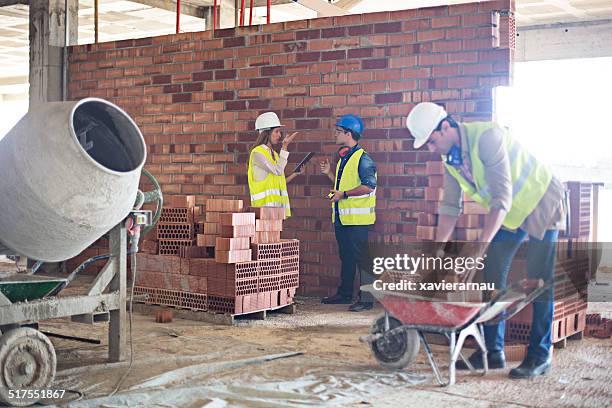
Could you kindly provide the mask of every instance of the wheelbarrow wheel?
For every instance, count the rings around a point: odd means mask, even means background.
[[[46,336],[33,328],[22,327],[6,332],[0,339],[0,403],[5,403],[14,406],[27,406],[35,403],[42,397],[35,392],[16,395],[14,390],[50,390],[56,371],[56,355],[52,344]]]
[[[370,334],[376,334],[383,333],[382,337],[370,343],[371,348],[375,358],[382,366],[392,369],[401,369],[407,366],[415,360],[419,350],[420,345],[420,341],[416,330],[403,330],[390,335],[385,335],[385,316],[383,315],[375,320],[370,330]],[[389,330],[399,327],[403,324],[396,318],[389,316]]]

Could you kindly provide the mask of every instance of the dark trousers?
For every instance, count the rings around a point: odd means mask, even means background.
[[[528,234],[520,229],[515,232],[500,230],[495,236],[490,244],[485,262],[484,275],[486,281],[495,283],[496,288],[505,288],[507,284],[507,279],[512,260],[523,241]],[[540,360],[549,358],[552,342],[553,300],[553,286],[533,301],[533,315],[527,356]],[[541,241],[529,235],[529,241],[527,245],[527,273],[529,279],[541,279],[552,282],[554,275],[558,230],[548,230]],[[484,330],[486,346],[489,352],[503,350],[504,346],[505,322],[495,325],[485,326]]]
[[[369,258],[368,234],[370,227],[369,225],[353,225],[349,226],[339,225],[335,225],[335,234],[339,249],[339,253],[342,265],[341,272],[341,283],[337,293],[346,297],[353,297],[353,291],[355,272],[358,267],[360,271],[360,281],[361,285],[371,284],[374,280],[370,269],[368,272]],[[364,302],[373,302],[373,296],[367,292],[360,292],[360,300]]]

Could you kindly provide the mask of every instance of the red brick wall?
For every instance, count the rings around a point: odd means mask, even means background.
[[[339,265],[328,200],[329,180],[318,172],[317,160],[328,156],[334,163],[336,150],[331,133],[335,117],[347,113],[361,114],[367,128],[361,143],[377,162],[379,178],[377,221],[371,238],[373,242],[410,242],[416,240],[416,204],[422,199],[427,182],[423,163],[433,158],[429,153],[412,151],[412,140],[404,125],[406,116],[415,103],[428,100],[444,103],[449,112],[464,120],[491,119],[493,86],[509,84],[512,55],[507,38],[499,42],[499,33],[513,32],[506,27],[499,30],[492,26],[492,10],[509,10],[511,0],[307,20],[232,29],[183,34],[71,47],[69,92],[71,100],[92,96],[107,98],[127,111],[141,128],[148,146],[147,168],[159,178],[165,194],[196,194],[202,204],[204,197],[246,198],[248,190],[246,172],[249,147],[254,141],[254,121],[259,113],[270,110],[277,112],[289,131],[298,130],[301,136],[290,146],[292,164],[312,150],[318,153],[304,176],[297,178],[289,187],[294,216],[286,222],[284,235],[302,240],[302,290],[309,294],[332,294],[339,281]]]

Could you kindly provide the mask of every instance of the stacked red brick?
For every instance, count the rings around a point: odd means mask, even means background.
[[[215,254],[218,262],[230,263],[252,257],[253,261],[239,262],[227,266],[225,294],[209,292],[211,296],[210,301],[221,311],[232,313],[242,313],[273,308],[290,304],[299,285],[299,240],[280,240],[280,234],[284,217],[284,208],[252,208],[246,213],[228,213],[220,215],[221,227],[221,236],[216,238]],[[246,288],[243,292],[239,288]]]
[[[443,197],[444,169],[444,164],[440,161],[428,161],[425,167],[428,183],[424,190],[424,200],[419,203],[419,208],[420,212],[417,215],[417,239],[433,241],[435,238],[435,230],[437,225],[440,203]],[[458,220],[452,240],[461,241],[473,241],[477,240],[484,224],[484,219],[483,214],[487,213],[486,209],[466,196],[463,196],[463,211]]]
[[[608,339],[612,337],[612,319],[604,318],[601,317],[601,314],[597,313],[587,314],[586,319],[586,325],[585,336],[592,337],[602,339]]]
[[[584,331],[586,327],[587,295],[587,285],[591,275],[592,257],[590,245],[591,238],[590,234],[592,191],[591,183],[569,182],[565,184],[570,194],[569,207],[569,224],[564,232],[560,233],[560,237],[557,246],[557,256],[554,280],[554,291],[553,342],[556,343]],[[506,337],[512,341],[527,342],[531,326],[532,306],[530,305],[510,320],[507,325]],[[520,253],[511,268],[510,279],[514,280],[527,277],[525,255]]]
[[[220,275],[211,280],[209,276],[209,305],[211,310],[228,313],[237,314],[269,309],[291,304],[299,283],[299,242],[295,240],[284,240],[278,243],[268,244],[255,244],[259,247],[253,250],[259,253],[260,259],[232,264],[216,264],[226,266],[225,281]]]
[[[204,201],[206,210],[203,219],[203,226],[202,233],[198,234],[197,239],[197,245],[204,247],[214,247],[216,244],[216,238],[221,236],[221,213],[241,213],[243,210],[243,200],[213,199],[208,199]],[[252,234],[248,234],[249,238]]]
[[[566,250],[567,246],[561,243],[557,255],[556,266],[554,274],[554,305],[552,338],[553,344],[562,341],[568,337],[581,332],[585,329],[587,304],[586,300],[586,284],[585,277],[588,273],[589,263],[588,257],[580,250],[570,251],[569,255]],[[533,309],[532,305],[529,305],[509,320],[506,325],[506,339],[512,342],[528,343]],[[510,269],[509,280],[513,282],[527,277],[525,258],[519,258],[514,261]]]
[[[139,253],[136,257],[137,262],[134,295],[147,295],[146,303],[185,308],[196,310],[208,310],[207,297],[207,282],[206,275],[208,268],[205,269],[206,273],[202,273],[202,268],[196,263],[199,259],[182,258],[177,256],[167,256]]]
[[[158,253],[161,255],[180,255],[183,248],[195,246],[195,235],[194,218],[196,214],[195,198],[194,196],[169,196],[167,205],[162,208],[162,213],[159,221],[156,227],[156,234],[158,246]]]
[[[569,194],[569,202],[570,218],[567,231],[563,235],[568,238],[571,238],[585,242],[588,242],[591,234],[591,224],[592,218],[591,209],[593,189],[594,187],[591,183],[579,182],[570,182],[565,183]]]
[[[272,208],[268,207],[266,208],[253,208],[256,213],[255,235],[252,242],[255,244],[263,244],[280,242],[281,233],[283,228],[283,221],[285,217],[285,212],[284,208]]]
[[[251,250],[249,247],[249,241],[255,234],[255,213],[249,213],[221,213],[219,217],[220,232],[220,237],[216,237],[215,256],[215,260],[220,263],[234,263],[251,261]]]
[[[206,203],[205,222],[205,234],[199,234],[197,242],[206,246],[185,247],[180,257],[138,254],[138,271],[136,283],[136,293],[147,294],[149,303],[226,313],[238,314],[270,309],[291,304],[299,283],[299,240],[280,240],[284,210],[275,208],[257,208],[250,212],[240,212],[244,206],[241,200],[228,200],[208,199]],[[251,243],[258,225],[268,233],[272,230],[270,236],[262,235],[260,239],[273,240],[268,243]],[[214,242],[214,259],[203,259],[210,251],[193,251],[200,249],[212,249],[208,244]],[[223,212],[233,209],[237,212]],[[206,225],[213,224],[214,228]]]

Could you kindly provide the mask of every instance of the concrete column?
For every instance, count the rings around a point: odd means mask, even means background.
[[[214,27],[212,27],[213,15],[213,7],[211,6],[212,7],[207,7],[205,13],[204,17],[205,21],[205,26],[204,30],[210,30]]]
[[[235,27],[238,27],[240,23],[240,9],[241,5],[240,0],[235,0],[234,3],[234,23]],[[245,5],[247,1],[245,0]]]
[[[29,75],[30,88],[29,93],[30,107],[43,102],[62,100],[63,92],[63,75],[65,35],[65,0],[33,0],[30,2],[29,15],[30,70]],[[77,44],[78,22],[78,0],[68,0],[68,45]]]
[[[66,35],[65,30],[65,0],[31,0],[29,10],[29,42],[30,46],[29,65],[29,107],[31,108],[41,103],[62,100],[64,86],[63,82],[64,48]],[[78,0],[68,0],[69,17],[68,22],[68,45],[74,45],[78,43]],[[61,263],[45,264],[45,272],[56,271],[60,269]]]
[[[237,26],[236,21],[236,12],[237,8],[235,5],[235,0],[221,0],[219,3],[220,7],[219,14],[219,28],[231,28]]]

